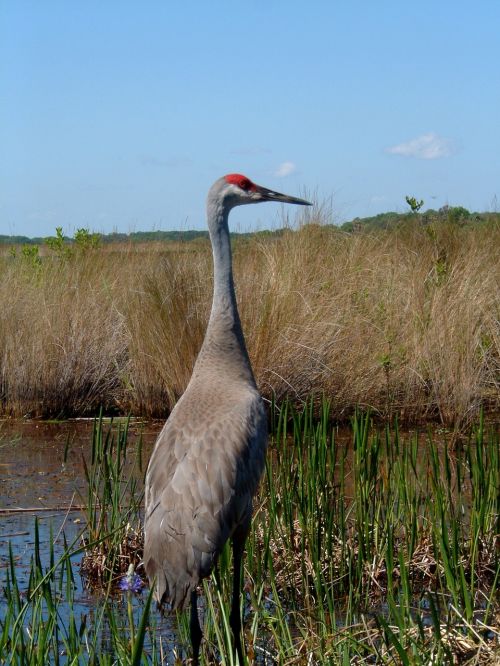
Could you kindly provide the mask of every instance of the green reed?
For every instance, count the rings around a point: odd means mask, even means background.
[[[280,659],[292,659],[303,644],[296,636],[316,635],[315,659],[348,659],[376,654],[382,664],[396,658],[403,663],[424,663],[434,654],[443,659],[459,648],[460,642],[449,637],[458,630],[465,642],[485,633],[478,628],[493,620],[493,608],[499,609],[495,591],[499,576],[499,560],[495,547],[498,531],[500,471],[498,434],[492,429],[486,434],[482,420],[468,442],[451,444],[417,433],[401,438],[397,423],[381,432],[375,428],[368,413],[354,416],[350,435],[339,436],[329,423],[329,404],[312,400],[299,411],[285,403],[273,421],[273,436],[268,465],[248,550],[247,567],[252,578],[268,580],[275,604],[284,607],[295,638]],[[376,625],[376,631],[364,630],[362,640],[353,638],[369,617]],[[273,625],[276,645],[283,644]],[[483,650],[492,649],[480,640]]]
[[[114,532],[127,522],[138,523],[143,493],[138,492],[138,479],[127,465],[129,419],[114,428],[112,423],[106,428],[101,415],[94,423],[90,461],[82,457],[87,486],[86,511],[86,519],[90,539],[93,540],[100,535]],[[140,441],[137,453],[137,461],[140,468],[141,462]]]
[[[34,528],[34,543],[27,588],[20,589],[12,548],[9,549],[9,563],[2,584],[4,597],[0,615],[0,663],[14,666],[56,664],[89,664],[93,666],[120,664],[127,666],[137,666],[150,663],[144,649],[150,615],[152,595],[148,594],[142,609],[133,613],[128,599],[128,622],[119,621],[118,607],[114,598],[107,594],[96,605],[95,611],[90,618],[77,612],[75,577],[71,558],[83,552],[83,548],[75,548],[75,544],[66,544],[62,556],[56,561],[52,537],[50,541],[48,561],[45,565],[42,561],[38,524],[35,519]],[[105,619],[109,636],[107,655],[102,653],[102,635]]]
[[[142,483],[138,482],[142,471],[142,441],[140,436],[135,448],[133,461],[130,460],[129,421],[121,422],[115,428],[112,422],[108,425],[104,423],[101,415],[94,423],[89,461],[82,455],[87,491],[84,501],[84,510],[87,529],[85,543],[94,545],[87,547],[82,569],[87,576],[89,584],[115,584],[120,574],[124,574],[131,564],[138,566],[142,555],[141,545],[141,514],[143,498]]]
[[[253,528],[247,543],[242,600],[248,663],[267,664],[404,664],[493,663],[499,654],[499,599],[500,565],[498,557],[500,464],[498,433],[481,419],[467,440],[453,441],[451,437],[426,432],[401,435],[397,422],[379,430],[369,414],[357,413],[348,431],[338,431],[331,423],[329,402],[314,397],[300,409],[287,402],[271,408],[271,437],[266,472],[255,502]],[[5,571],[3,609],[0,618],[0,664],[171,664],[173,646],[162,636],[158,614],[151,607],[151,594],[146,591],[142,601],[130,593],[118,598],[112,593],[118,570],[100,578],[103,586],[92,615],[79,617],[75,609],[74,555],[98,551],[118,560],[125,527],[138,521],[141,491],[131,471],[127,424],[107,427],[100,418],[96,423],[86,473],[88,488],[86,544],[67,544],[58,560],[51,546],[47,562],[41,561],[38,525],[34,526],[35,543],[27,591],[20,589],[12,550]],[[204,633],[203,652],[205,663],[236,664],[228,621],[232,570],[229,546],[220,556],[216,573],[203,586],[202,612]],[[181,613],[178,618],[177,656],[189,655],[189,614]]]

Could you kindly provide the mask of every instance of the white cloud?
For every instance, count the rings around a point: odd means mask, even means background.
[[[274,176],[279,177],[285,177],[296,171],[296,166],[293,162],[285,161],[279,165],[278,169],[274,172]]]
[[[407,142],[403,143],[387,148],[386,152],[393,154],[401,155],[407,157],[414,157],[420,159],[430,160],[437,159],[451,155],[453,152],[453,143],[449,139],[441,137],[433,132],[429,132]]]

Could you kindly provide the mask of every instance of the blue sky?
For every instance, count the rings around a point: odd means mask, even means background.
[[[216,178],[228,172],[241,172],[263,185],[291,194],[309,193],[320,201],[331,198],[337,222],[389,210],[405,210],[405,194],[423,198],[427,207],[461,205],[474,210],[491,210],[500,191],[500,2],[494,0],[421,2],[252,0],[245,2],[168,1],[0,0],[0,234],[47,235],[60,225],[67,234],[82,226],[99,231],[204,228],[204,205],[207,189]],[[237,209],[231,216],[236,228],[272,227],[279,223],[279,207],[269,204]]]

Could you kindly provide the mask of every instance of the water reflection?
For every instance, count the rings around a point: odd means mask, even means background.
[[[79,548],[85,528],[84,516],[79,509],[84,501],[86,486],[82,459],[89,455],[94,421],[79,419],[57,423],[31,421],[0,420],[0,589],[4,586],[10,563],[9,543],[15,567],[18,585],[23,595],[28,588],[35,543],[35,521],[38,521],[39,547],[43,570],[48,570],[52,556],[57,563],[70,543]],[[108,610],[111,602],[118,624],[128,625],[127,595],[118,595],[110,602],[104,595],[90,591],[80,575],[81,552],[71,557],[74,581],[71,603],[61,599],[60,608],[62,615],[68,617],[72,611],[77,624],[86,623],[99,628],[100,640],[104,647],[109,641]],[[162,423],[131,421],[128,440],[131,452],[136,450],[135,444],[142,437],[142,454],[146,462]],[[158,617],[154,620],[159,623],[157,629],[165,640],[172,643],[174,634],[171,619]],[[135,617],[141,614],[143,601],[140,596],[130,595]],[[5,596],[0,595],[0,620],[4,619],[7,606]]]

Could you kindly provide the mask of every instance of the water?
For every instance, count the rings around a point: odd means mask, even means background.
[[[78,508],[85,503],[86,484],[82,459],[89,456],[92,438],[93,422],[89,420],[76,420],[57,423],[0,420],[0,621],[4,618],[7,605],[2,591],[9,567],[9,542],[12,549],[17,579],[21,592],[27,590],[35,542],[34,519],[38,520],[42,565],[45,570],[49,567],[52,543],[55,561],[65,552],[65,540],[78,546],[85,527],[84,516]],[[74,583],[71,606],[62,593],[58,613],[62,623],[73,613],[77,628],[83,625],[91,626],[103,652],[113,652],[113,637],[117,634],[108,626],[111,620],[126,632],[128,624],[128,602],[132,604],[137,626],[147,594],[135,596],[118,593],[110,599],[102,592],[92,592],[80,575],[81,552],[71,558]],[[135,442],[142,438],[142,472],[138,472],[141,483],[152,446],[163,423],[132,420],[129,429],[127,461],[134,462]],[[179,639],[176,619],[168,615],[163,618],[154,611],[150,618],[156,634],[160,636],[167,663],[175,663],[173,650]],[[346,446],[344,489],[346,500],[355,496],[352,446]],[[449,483],[454,488],[457,482],[453,459],[460,454],[444,446],[446,433],[436,433],[439,437],[438,454],[440,459],[445,455],[453,463]],[[468,522],[471,482],[464,466],[460,475],[464,519]],[[425,480],[429,474],[427,455],[417,455],[414,472],[426,488]],[[432,624],[428,609],[422,606],[422,599],[417,594],[414,609],[425,625]],[[265,629],[259,635],[255,647],[265,654],[269,636]],[[337,433],[336,442],[352,442],[352,430]],[[376,612],[389,620],[390,611],[382,600]],[[296,626],[289,620],[292,635],[301,636],[305,628]],[[262,657],[257,657],[257,663],[273,663]],[[342,624],[342,607],[339,608],[338,625]],[[180,642],[185,642],[186,627],[185,623]],[[426,446],[426,434],[421,439],[422,448]],[[270,461],[277,450],[271,446]],[[30,620],[27,616],[23,621],[24,628]],[[200,600],[201,612],[205,610],[204,602]],[[266,612],[272,615],[272,609],[267,607]]]
[[[35,522],[38,522],[39,548],[43,571],[49,570],[52,555],[56,563],[71,544],[71,550],[78,549],[86,532],[85,518],[81,508],[86,502],[87,483],[85,478],[83,459],[89,461],[94,423],[93,419],[77,419],[60,422],[7,420],[0,420],[0,623],[5,617],[7,602],[3,590],[10,565],[9,547],[14,559],[17,582],[23,597],[28,589],[35,546]],[[100,653],[113,653],[109,615],[110,610],[117,624],[128,631],[128,602],[132,603],[136,627],[142,614],[148,591],[146,587],[139,596],[118,592],[110,598],[101,590],[91,589],[79,572],[83,553],[79,552],[70,558],[75,581],[68,602],[65,593],[57,594],[59,619],[63,628],[71,617],[75,618],[76,626],[91,626],[99,636]],[[138,472],[141,490],[146,464],[164,421],[131,420],[127,437],[130,464],[135,460],[136,445],[141,437],[142,473]],[[177,663],[178,626],[175,617],[152,612],[150,626],[157,637],[167,664]],[[201,596],[198,604],[201,622],[206,611],[205,598]],[[31,620],[28,614],[22,622],[28,628]],[[269,662],[261,656],[255,660],[261,665]],[[151,638],[147,634],[145,644],[146,648]]]
[[[85,527],[84,516],[78,508],[83,505],[86,486],[82,459],[88,455],[92,438],[93,421],[81,419],[57,423],[0,420],[0,591],[4,587],[10,561],[9,544],[14,558],[17,580],[22,596],[28,587],[35,542],[35,521],[38,521],[39,547],[43,570],[47,570],[50,565],[51,549],[56,562],[63,554],[67,544],[74,544],[75,549],[80,546]],[[74,580],[72,596],[72,610],[78,626],[89,618],[93,624],[99,623],[102,649],[106,649],[109,632],[105,615],[100,616],[105,594],[90,590],[80,574],[81,552],[71,558]],[[131,421],[129,433],[130,450],[134,450],[134,441],[142,436],[144,461],[148,460],[154,442],[163,424],[158,422]],[[127,594],[117,594],[111,603],[118,622],[127,625]],[[171,618],[157,617],[157,629],[170,647],[174,645],[175,635]],[[136,618],[142,611],[144,599],[135,595],[131,597]],[[4,619],[7,606],[4,594],[0,592],[0,620]],[[64,599],[60,605],[60,613],[69,617],[71,609]]]

